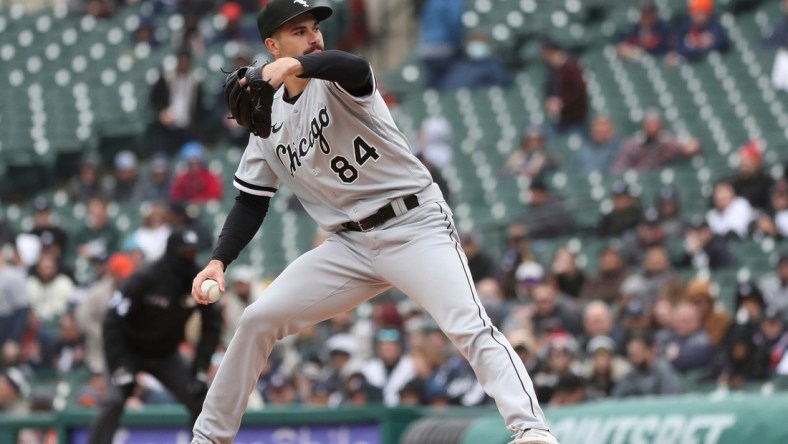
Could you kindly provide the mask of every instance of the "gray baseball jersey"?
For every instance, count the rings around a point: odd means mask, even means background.
[[[272,196],[281,182],[298,197],[305,209],[325,231],[336,231],[343,222],[361,220],[398,197],[417,193],[432,183],[431,175],[419,160],[411,153],[407,139],[397,128],[386,105],[377,90],[364,97],[354,97],[332,82],[312,78],[294,105],[283,100],[284,87],[276,92],[272,112],[272,132],[267,140],[252,135],[234,178],[234,185],[245,192],[263,196]]]

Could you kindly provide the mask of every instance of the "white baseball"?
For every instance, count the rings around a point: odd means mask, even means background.
[[[213,303],[217,301],[222,295],[219,284],[216,280],[211,279],[207,279],[202,282],[201,287],[201,291],[207,298],[208,302]]]

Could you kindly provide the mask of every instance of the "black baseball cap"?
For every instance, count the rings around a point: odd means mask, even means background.
[[[264,41],[272,35],[274,31],[288,21],[306,12],[312,12],[319,23],[332,15],[333,11],[329,6],[320,5],[312,6],[313,0],[271,0],[259,13],[257,17],[257,23],[261,38]]]

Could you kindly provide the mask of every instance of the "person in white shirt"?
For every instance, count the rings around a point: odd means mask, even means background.
[[[399,394],[408,382],[416,376],[416,371],[410,356],[403,354],[400,330],[387,328],[379,330],[376,336],[376,342],[377,356],[367,362],[363,369],[363,373],[369,383],[383,390],[383,401],[386,406],[395,406],[399,404]]]
[[[733,186],[727,182],[719,182],[714,186],[713,197],[713,208],[708,211],[706,215],[706,219],[712,231],[716,234],[722,236],[727,236],[733,234],[740,238],[747,237],[749,226],[756,214],[749,202],[744,198],[737,196]]]

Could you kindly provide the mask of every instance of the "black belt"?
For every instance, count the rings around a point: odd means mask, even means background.
[[[382,207],[377,211],[371,215],[357,222],[352,221],[341,224],[345,229],[353,231],[368,231],[381,224],[395,217],[396,213],[391,202]],[[402,198],[407,210],[411,210],[419,206],[419,202],[416,195],[412,195]]]

